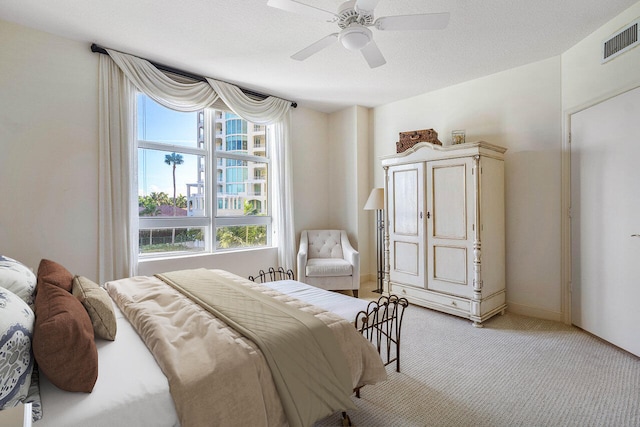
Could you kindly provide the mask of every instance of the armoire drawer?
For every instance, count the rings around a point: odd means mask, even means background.
[[[471,307],[470,300],[433,292],[427,291],[423,289],[391,282],[391,286],[390,293],[407,298],[412,303],[422,306],[448,312],[466,317],[469,317]]]

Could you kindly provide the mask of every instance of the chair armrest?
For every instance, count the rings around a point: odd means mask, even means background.
[[[303,281],[306,277],[306,267],[308,255],[307,256],[308,250],[308,239],[307,234],[304,230],[301,234],[300,241],[299,250],[297,254],[297,262],[298,280]]]
[[[350,243],[347,234],[343,231],[341,234],[341,241],[343,253],[343,258],[352,265],[353,270],[352,277],[352,289],[359,289],[360,285],[360,259],[359,252],[354,249]]]
[[[343,258],[354,266],[357,265],[359,266],[359,252],[354,249],[350,243],[346,234],[347,233],[341,233],[341,242],[343,253]]]

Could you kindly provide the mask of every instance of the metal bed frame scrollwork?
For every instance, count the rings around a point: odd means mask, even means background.
[[[396,362],[396,371],[400,373],[400,353],[401,331],[402,322],[405,309],[409,304],[407,299],[399,297],[395,295],[382,296],[376,301],[371,301],[368,306],[366,311],[361,311],[356,315],[355,324],[357,329],[371,342],[375,345],[385,365]]]
[[[280,267],[277,270],[272,267],[270,267],[267,272],[260,270],[257,276],[249,276],[248,279],[254,282],[262,283],[275,281],[282,280],[295,280],[294,273],[291,269],[285,271],[284,268]]]

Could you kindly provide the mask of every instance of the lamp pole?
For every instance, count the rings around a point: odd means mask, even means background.
[[[374,188],[371,192],[364,208],[366,210],[376,210],[376,238],[377,282],[377,287],[374,292],[379,293],[383,293],[384,269],[384,256],[383,249],[384,221],[383,217],[384,203],[384,188]]]
[[[383,266],[384,262],[383,255],[383,240],[384,228],[383,209],[376,209],[377,219],[377,242],[376,246],[377,252],[377,287],[373,292],[379,293],[383,293],[383,285],[384,273]]]

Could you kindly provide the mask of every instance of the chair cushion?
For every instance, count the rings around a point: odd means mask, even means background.
[[[319,258],[343,258],[340,230],[307,230],[308,242],[308,259]]]
[[[306,271],[306,275],[314,277],[325,277],[348,276],[352,276],[352,265],[344,259],[332,258],[315,258],[307,260]]]

